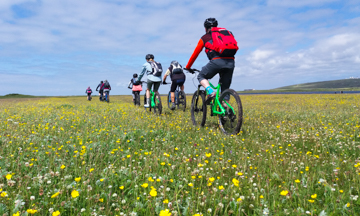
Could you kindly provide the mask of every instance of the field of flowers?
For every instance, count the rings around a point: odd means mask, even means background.
[[[225,136],[219,131],[216,118],[209,116],[204,129],[192,126],[189,107],[185,112],[177,110],[172,112],[165,106],[161,117],[132,105],[130,96],[112,96],[110,104],[99,102],[95,97],[90,103],[83,97],[5,100],[0,100],[0,215],[162,215],[319,215],[357,215],[360,211],[360,130],[360,95],[271,95],[241,96],[244,108],[244,120],[241,133],[236,136]]]

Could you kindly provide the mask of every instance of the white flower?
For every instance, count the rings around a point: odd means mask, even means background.
[[[121,203],[124,204],[126,203],[126,200],[124,198]]]
[[[253,208],[254,206],[255,205],[251,204],[250,203],[249,208]]]
[[[170,191],[170,188],[166,188],[166,191]]]
[[[49,210],[50,213],[53,213],[54,211],[53,207],[52,209],[51,207]]]
[[[31,196],[30,199],[31,200],[35,200],[35,196]]]
[[[115,193],[111,196],[116,197],[117,197],[117,194]]]
[[[46,184],[51,184],[51,180],[50,180],[46,182],[48,183]]]
[[[218,205],[221,209],[222,208],[224,207],[223,203],[219,203]]]
[[[82,208],[81,211],[82,212],[86,211],[86,209],[84,208]]]

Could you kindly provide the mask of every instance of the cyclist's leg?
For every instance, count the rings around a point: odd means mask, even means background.
[[[146,98],[146,104],[143,105],[145,106],[149,106],[150,104],[150,89],[152,88],[153,84],[153,82],[152,81],[148,79],[147,82]]]
[[[219,75],[220,76],[219,81],[221,84],[221,92],[222,92],[230,88],[230,87],[232,80],[233,73],[235,65],[234,60],[230,59],[222,59],[223,63],[223,66]],[[224,99],[228,101],[229,99],[229,97],[225,97]]]
[[[171,94],[171,102],[174,103],[175,103],[175,92],[177,85],[177,80],[173,80],[171,84],[170,90]]]
[[[198,75],[198,77],[197,77],[201,85],[206,89],[209,94],[211,94],[213,91],[210,86],[208,79],[210,79],[214,77],[219,71],[220,68],[221,70],[221,66],[218,64],[218,60],[221,60],[219,59],[215,60],[212,60],[207,63],[202,69]]]

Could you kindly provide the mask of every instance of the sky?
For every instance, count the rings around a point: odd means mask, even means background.
[[[85,95],[85,90],[89,85],[94,90],[101,80],[107,79],[111,85],[113,95],[132,94],[127,86],[134,73],[140,73],[147,53],[152,53],[157,61],[167,68],[172,60],[177,60],[185,67],[200,38],[205,32],[203,25],[205,18],[214,17],[218,20],[219,27],[224,27],[233,32],[240,48],[235,57],[236,64],[231,87],[236,90],[253,89],[269,89],[301,83],[360,77],[360,0],[205,0],[190,1],[156,0],[151,1],[139,0],[130,1],[125,0],[0,0],[0,96],[13,93],[54,96]],[[188,73],[184,91],[188,93],[194,92],[198,82],[195,76]],[[192,66],[200,70],[208,61],[204,50]],[[161,85],[160,93],[168,93],[170,86]],[[217,76],[210,81],[215,84],[219,81]]]

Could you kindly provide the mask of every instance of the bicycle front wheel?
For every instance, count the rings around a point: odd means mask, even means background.
[[[207,107],[205,103],[205,92],[203,91],[195,91],[195,93],[193,95],[191,105],[191,116],[193,124],[193,125],[198,126],[203,126],[205,125],[206,117]]]
[[[221,95],[219,99],[219,100],[224,108],[225,108],[226,112],[224,116],[220,115],[219,116],[219,126],[223,133],[230,135],[235,135],[239,133],[242,125],[243,117],[243,113],[242,104],[239,96],[237,92],[231,89],[226,89]]]
[[[135,105],[139,105],[140,107],[140,92],[135,92]]]
[[[161,98],[159,93],[155,93],[154,102],[155,106],[152,108],[154,113],[160,115],[162,112],[162,107]]]
[[[178,99],[177,97],[178,103],[178,109],[185,111],[186,107],[186,95],[184,91],[180,91],[178,95]]]
[[[170,110],[172,102],[171,101],[171,93],[169,90],[167,101],[168,107]]]

